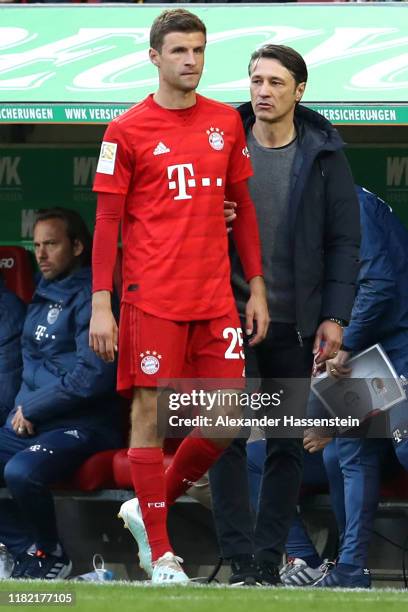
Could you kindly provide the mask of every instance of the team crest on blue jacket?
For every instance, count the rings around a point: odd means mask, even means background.
[[[50,325],[54,324],[57,320],[62,308],[61,304],[56,303],[58,304],[55,304],[49,305],[49,311],[47,314],[47,321]]]

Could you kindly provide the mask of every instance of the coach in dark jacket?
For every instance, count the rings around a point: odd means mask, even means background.
[[[91,275],[90,268],[91,238],[83,220],[73,210],[51,209],[39,215],[34,228],[34,251],[42,275],[27,313],[22,339],[23,369],[22,384],[6,423],[0,430],[0,472],[13,498],[11,506],[5,499],[0,506],[0,541],[5,544],[15,561],[12,577],[44,579],[63,578],[69,574],[72,566],[58,537],[53,500],[49,486],[71,475],[89,455],[101,450],[118,446],[120,442],[115,388],[115,364],[102,362],[89,348],[88,334],[91,309]]]
[[[0,387],[1,391],[0,398],[0,425],[3,424],[14,404],[14,400],[21,383],[21,372],[22,368],[21,349],[21,334],[24,322],[25,314],[25,305],[16,295],[7,289],[0,275]]]
[[[320,322],[333,317],[348,322],[356,291],[356,279],[359,268],[359,254],[360,228],[358,203],[349,167],[344,154],[344,144],[337,130],[321,115],[301,105],[297,105],[294,112],[297,139],[297,148],[293,162],[288,205],[288,236],[292,258],[296,327],[302,337],[313,336]],[[247,290],[236,253],[233,254],[233,286],[240,313],[244,313]],[[239,109],[247,136],[251,132],[255,119],[251,103],[243,104]],[[261,232],[265,220],[258,217]]]
[[[240,108],[254,172],[249,181],[249,189],[256,208],[260,231],[264,272],[271,322],[265,341],[255,348],[246,347],[246,374],[248,378],[260,376],[263,392],[272,392],[272,379],[295,379],[289,386],[289,396],[296,399],[289,405],[286,393],[279,408],[270,408],[269,416],[282,418],[296,411],[298,416],[305,415],[313,358],[324,360],[339,351],[342,340],[342,328],[349,320],[355,293],[359,253],[359,208],[351,173],[343,151],[343,142],[331,124],[318,114],[299,105],[306,86],[307,69],[303,59],[295,50],[279,45],[264,45],[252,55],[249,68],[251,95],[251,103]],[[257,517],[254,526],[250,509],[246,465],[245,438],[235,440],[211,470],[210,475],[215,522],[222,555],[231,561],[231,584],[251,584],[262,582],[271,585],[280,583],[278,568],[291,522],[294,516],[302,474],[302,431],[287,427],[267,432],[267,451]],[[242,316],[246,289],[240,269],[234,256],[232,278],[239,309]]]

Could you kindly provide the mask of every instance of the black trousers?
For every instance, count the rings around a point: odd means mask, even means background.
[[[221,554],[225,558],[243,554],[254,554],[259,561],[268,561],[278,565],[281,559],[291,523],[295,514],[302,475],[303,461],[302,438],[282,437],[267,437],[267,451],[257,517],[252,515],[250,506],[246,454],[246,437],[241,437],[234,440],[210,471],[210,480],[213,504],[213,513]],[[313,361],[313,338],[303,340],[302,345],[293,326],[286,324],[272,323],[265,341],[256,348],[246,347],[246,372],[248,378],[261,377],[263,389],[271,378],[291,378],[306,379],[299,400],[302,404],[296,414],[305,413],[309,390],[309,382]]]

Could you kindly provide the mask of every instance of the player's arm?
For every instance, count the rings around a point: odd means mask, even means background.
[[[126,199],[134,167],[133,151],[126,133],[118,121],[113,121],[109,125],[104,135],[97,167],[93,189],[97,194],[97,211],[94,237],[92,266],[93,274],[93,290],[92,313],[89,334],[89,345],[99,357],[106,361],[113,361],[118,342],[118,329],[112,313],[111,298],[113,275],[117,252],[117,241],[120,222],[122,218]]]
[[[256,320],[256,334],[249,340],[251,345],[257,344],[265,338],[270,321],[267,303],[265,286],[263,278],[261,250],[259,234],[255,208],[250,196],[246,179],[235,183],[229,184],[226,195],[227,200],[237,203],[237,215],[233,223],[232,234],[243,269],[246,280],[249,284],[251,295],[246,307],[246,333],[251,336],[254,331],[254,324]]]
[[[92,313],[89,332],[89,347],[101,358],[105,361],[113,361],[118,347],[118,328],[112,312],[111,299],[113,273],[117,254],[117,241],[120,222],[123,214],[125,199],[124,195],[108,193],[98,193],[95,231],[94,235],[92,259],[93,283]]]

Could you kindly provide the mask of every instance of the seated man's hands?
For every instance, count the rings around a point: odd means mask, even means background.
[[[318,430],[314,428],[310,428],[305,431],[304,436],[303,445],[305,449],[310,453],[314,453],[324,449],[331,441],[333,437],[325,435]]]
[[[24,417],[22,410],[22,406],[18,406],[15,414],[11,422],[14,431],[17,435],[22,436],[31,436],[35,434],[34,427],[32,423]]]

